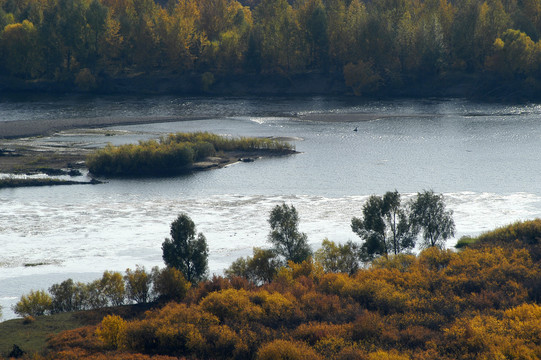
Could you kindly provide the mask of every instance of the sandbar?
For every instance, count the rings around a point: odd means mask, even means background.
[[[128,125],[154,123],[174,122],[196,120],[204,119],[204,117],[188,116],[146,116],[142,117],[107,117],[75,118],[43,119],[30,120],[0,121],[0,139],[8,139],[37,136],[50,135],[56,132],[72,129],[81,128],[92,128],[122,125]]]

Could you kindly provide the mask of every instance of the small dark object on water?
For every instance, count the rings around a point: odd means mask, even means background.
[[[52,168],[39,168],[38,171],[45,174],[49,176],[53,176],[66,175],[67,173],[65,170]]]
[[[239,161],[246,162],[253,162],[256,160],[252,158],[239,158]]]
[[[358,127],[355,127],[353,131],[356,132],[358,131]]]
[[[68,175],[72,177],[79,176],[83,175],[82,174],[81,171],[80,171],[76,169],[71,169],[68,171]]]

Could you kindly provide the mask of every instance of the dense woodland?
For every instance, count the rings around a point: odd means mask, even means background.
[[[379,94],[396,89],[427,86],[433,88],[460,84],[464,80],[510,91],[519,89],[534,94],[541,84],[541,0],[535,0],[377,0],[199,0],[0,0],[0,72],[4,88],[14,88],[24,80],[41,80],[32,82],[36,87],[41,83],[70,84],[81,90],[104,90],[111,79],[128,79],[144,75],[150,89],[152,79],[176,79],[185,83],[175,88],[195,92],[212,91],[214,84],[225,77],[243,79],[247,82],[267,76],[278,76],[290,80],[303,75],[337,79],[344,84],[344,90],[358,94]]]

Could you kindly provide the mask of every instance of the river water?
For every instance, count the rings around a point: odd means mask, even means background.
[[[9,307],[31,289],[45,289],[70,277],[77,281],[89,281],[99,277],[104,270],[124,271],[137,265],[162,267],[161,244],[169,234],[169,226],[180,212],[187,212],[207,238],[210,250],[209,265],[211,273],[220,274],[236,257],[250,255],[254,246],[265,247],[269,227],[267,221],[270,209],[283,202],[294,205],[300,214],[300,230],[306,232],[313,248],[317,249],[324,238],[339,242],[357,239],[349,226],[352,216],[360,216],[363,203],[369,195],[397,189],[407,199],[426,188],[444,194],[447,206],[453,210],[458,234],[446,244],[451,247],[461,235],[473,235],[517,221],[541,217],[541,151],[541,104],[515,105],[483,104],[457,99],[366,101],[347,98],[199,98],[148,97],[56,98],[0,98],[0,121],[83,117],[198,116],[203,120],[112,127],[116,136],[78,132],[63,133],[40,141],[71,142],[95,148],[109,142],[117,144],[158,137],[165,133],[180,131],[207,131],[230,136],[269,136],[290,138],[300,154],[279,158],[261,159],[251,163],[240,163],[216,170],[178,177],[136,180],[110,180],[104,185],[9,189],[0,191],[0,301],[5,320],[15,316]]]

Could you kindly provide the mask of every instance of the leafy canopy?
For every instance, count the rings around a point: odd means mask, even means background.
[[[452,210],[447,210],[445,206],[444,198],[442,194],[438,195],[431,190],[418,193],[411,207],[410,221],[415,229],[422,231],[422,247],[426,248],[435,246],[442,247],[445,245],[445,241],[453,236],[455,232],[455,226],[452,214]]]
[[[283,203],[282,205],[276,205],[271,212],[269,222],[271,229],[268,238],[273,245],[276,253],[284,257],[288,261],[292,261],[296,263],[300,263],[308,258],[312,253],[307,241],[307,234],[299,232],[298,227],[299,219],[297,211],[294,206]]]
[[[208,270],[208,248],[205,236],[201,233],[196,235],[196,228],[194,223],[187,214],[181,213],[171,225],[170,234],[172,238],[166,238],[162,245],[163,259],[166,265],[178,269],[186,278],[190,283],[195,283],[205,278]]]

